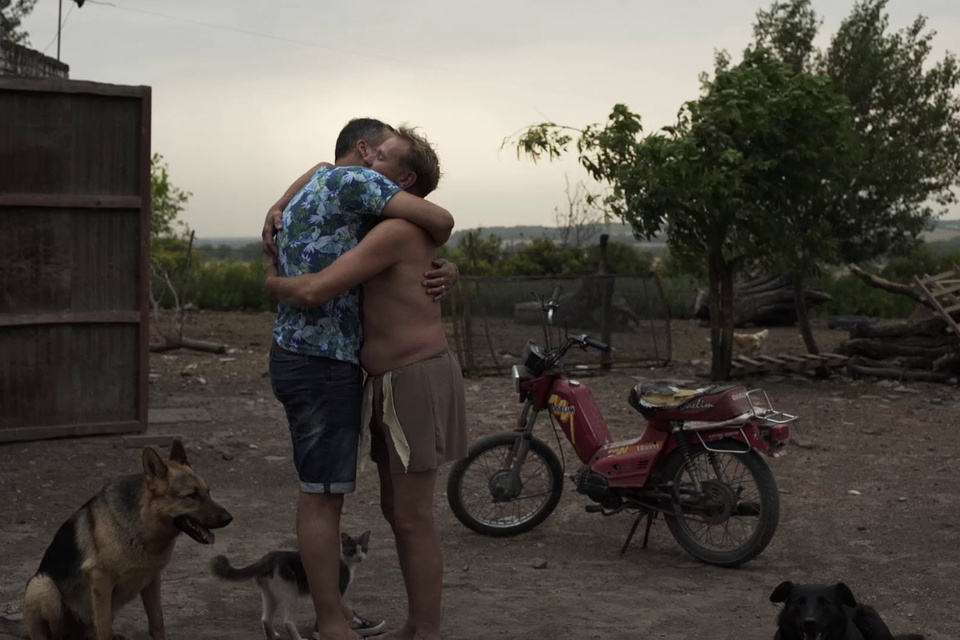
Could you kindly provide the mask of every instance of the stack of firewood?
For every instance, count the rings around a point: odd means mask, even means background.
[[[947,320],[931,302],[912,286],[888,281],[867,273],[852,264],[850,270],[869,285],[912,298],[921,306],[909,320],[855,324],[850,328],[850,339],[841,344],[837,351],[841,354],[851,356],[847,366],[853,376],[867,376],[908,381],[946,382],[960,374],[960,340]]]
[[[847,366],[850,374],[904,380],[946,382],[956,375],[956,366],[960,361],[958,354],[960,342],[955,334],[946,332],[947,323],[939,317],[932,317],[920,322],[901,321],[875,324],[856,324],[851,328],[850,339],[841,344],[838,350],[839,354],[852,356]]]

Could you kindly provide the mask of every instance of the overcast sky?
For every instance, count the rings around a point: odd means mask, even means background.
[[[153,87],[153,149],[167,158],[175,184],[194,193],[184,218],[200,237],[258,236],[265,212],[294,179],[319,160],[331,160],[337,132],[353,116],[373,116],[394,124],[408,122],[420,126],[436,146],[446,175],[431,199],[451,210],[459,227],[553,223],[553,209],[564,201],[564,174],[578,180],[582,175],[574,161],[534,164],[500,148],[503,138],[529,124],[547,119],[576,126],[605,120],[613,104],[623,102],[642,115],[647,131],[671,123],[682,102],[697,97],[699,72],[712,69],[713,51],[726,48],[737,58],[750,39],[754,14],[770,3],[753,0],[485,0],[367,0],[361,3],[303,0],[113,0],[114,7],[88,0],[81,9],[65,0],[61,59],[70,65],[70,78]],[[960,3],[955,0],[891,0],[892,23],[897,29],[922,12],[937,32],[935,55],[960,50]],[[33,47],[55,56],[58,0],[41,0],[25,23]],[[823,19],[822,45],[854,4],[851,0],[814,0]]]

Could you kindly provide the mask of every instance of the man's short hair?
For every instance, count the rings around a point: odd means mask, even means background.
[[[373,118],[356,118],[349,121],[342,129],[337,139],[335,147],[335,160],[339,160],[354,151],[359,141],[364,140],[374,147],[377,147],[396,132],[390,125]]]
[[[396,136],[410,143],[411,147],[403,160],[407,168],[415,173],[417,177],[415,182],[407,191],[420,197],[425,197],[436,188],[442,175],[438,157],[434,149],[423,135],[417,132],[415,127],[403,125],[396,130]]]

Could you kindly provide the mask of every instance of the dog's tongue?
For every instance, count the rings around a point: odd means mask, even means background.
[[[204,544],[212,544],[215,539],[214,534],[208,529],[204,527],[191,517],[185,516],[181,516],[177,518],[177,523],[180,529],[197,541]]]

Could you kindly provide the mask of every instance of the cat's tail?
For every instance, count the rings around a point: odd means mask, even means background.
[[[248,566],[240,568],[234,568],[225,555],[218,555],[211,560],[210,567],[213,574],[222,579],[233,581],[241,581],[266,576],[269,572],[269,568],[264,558]]]

